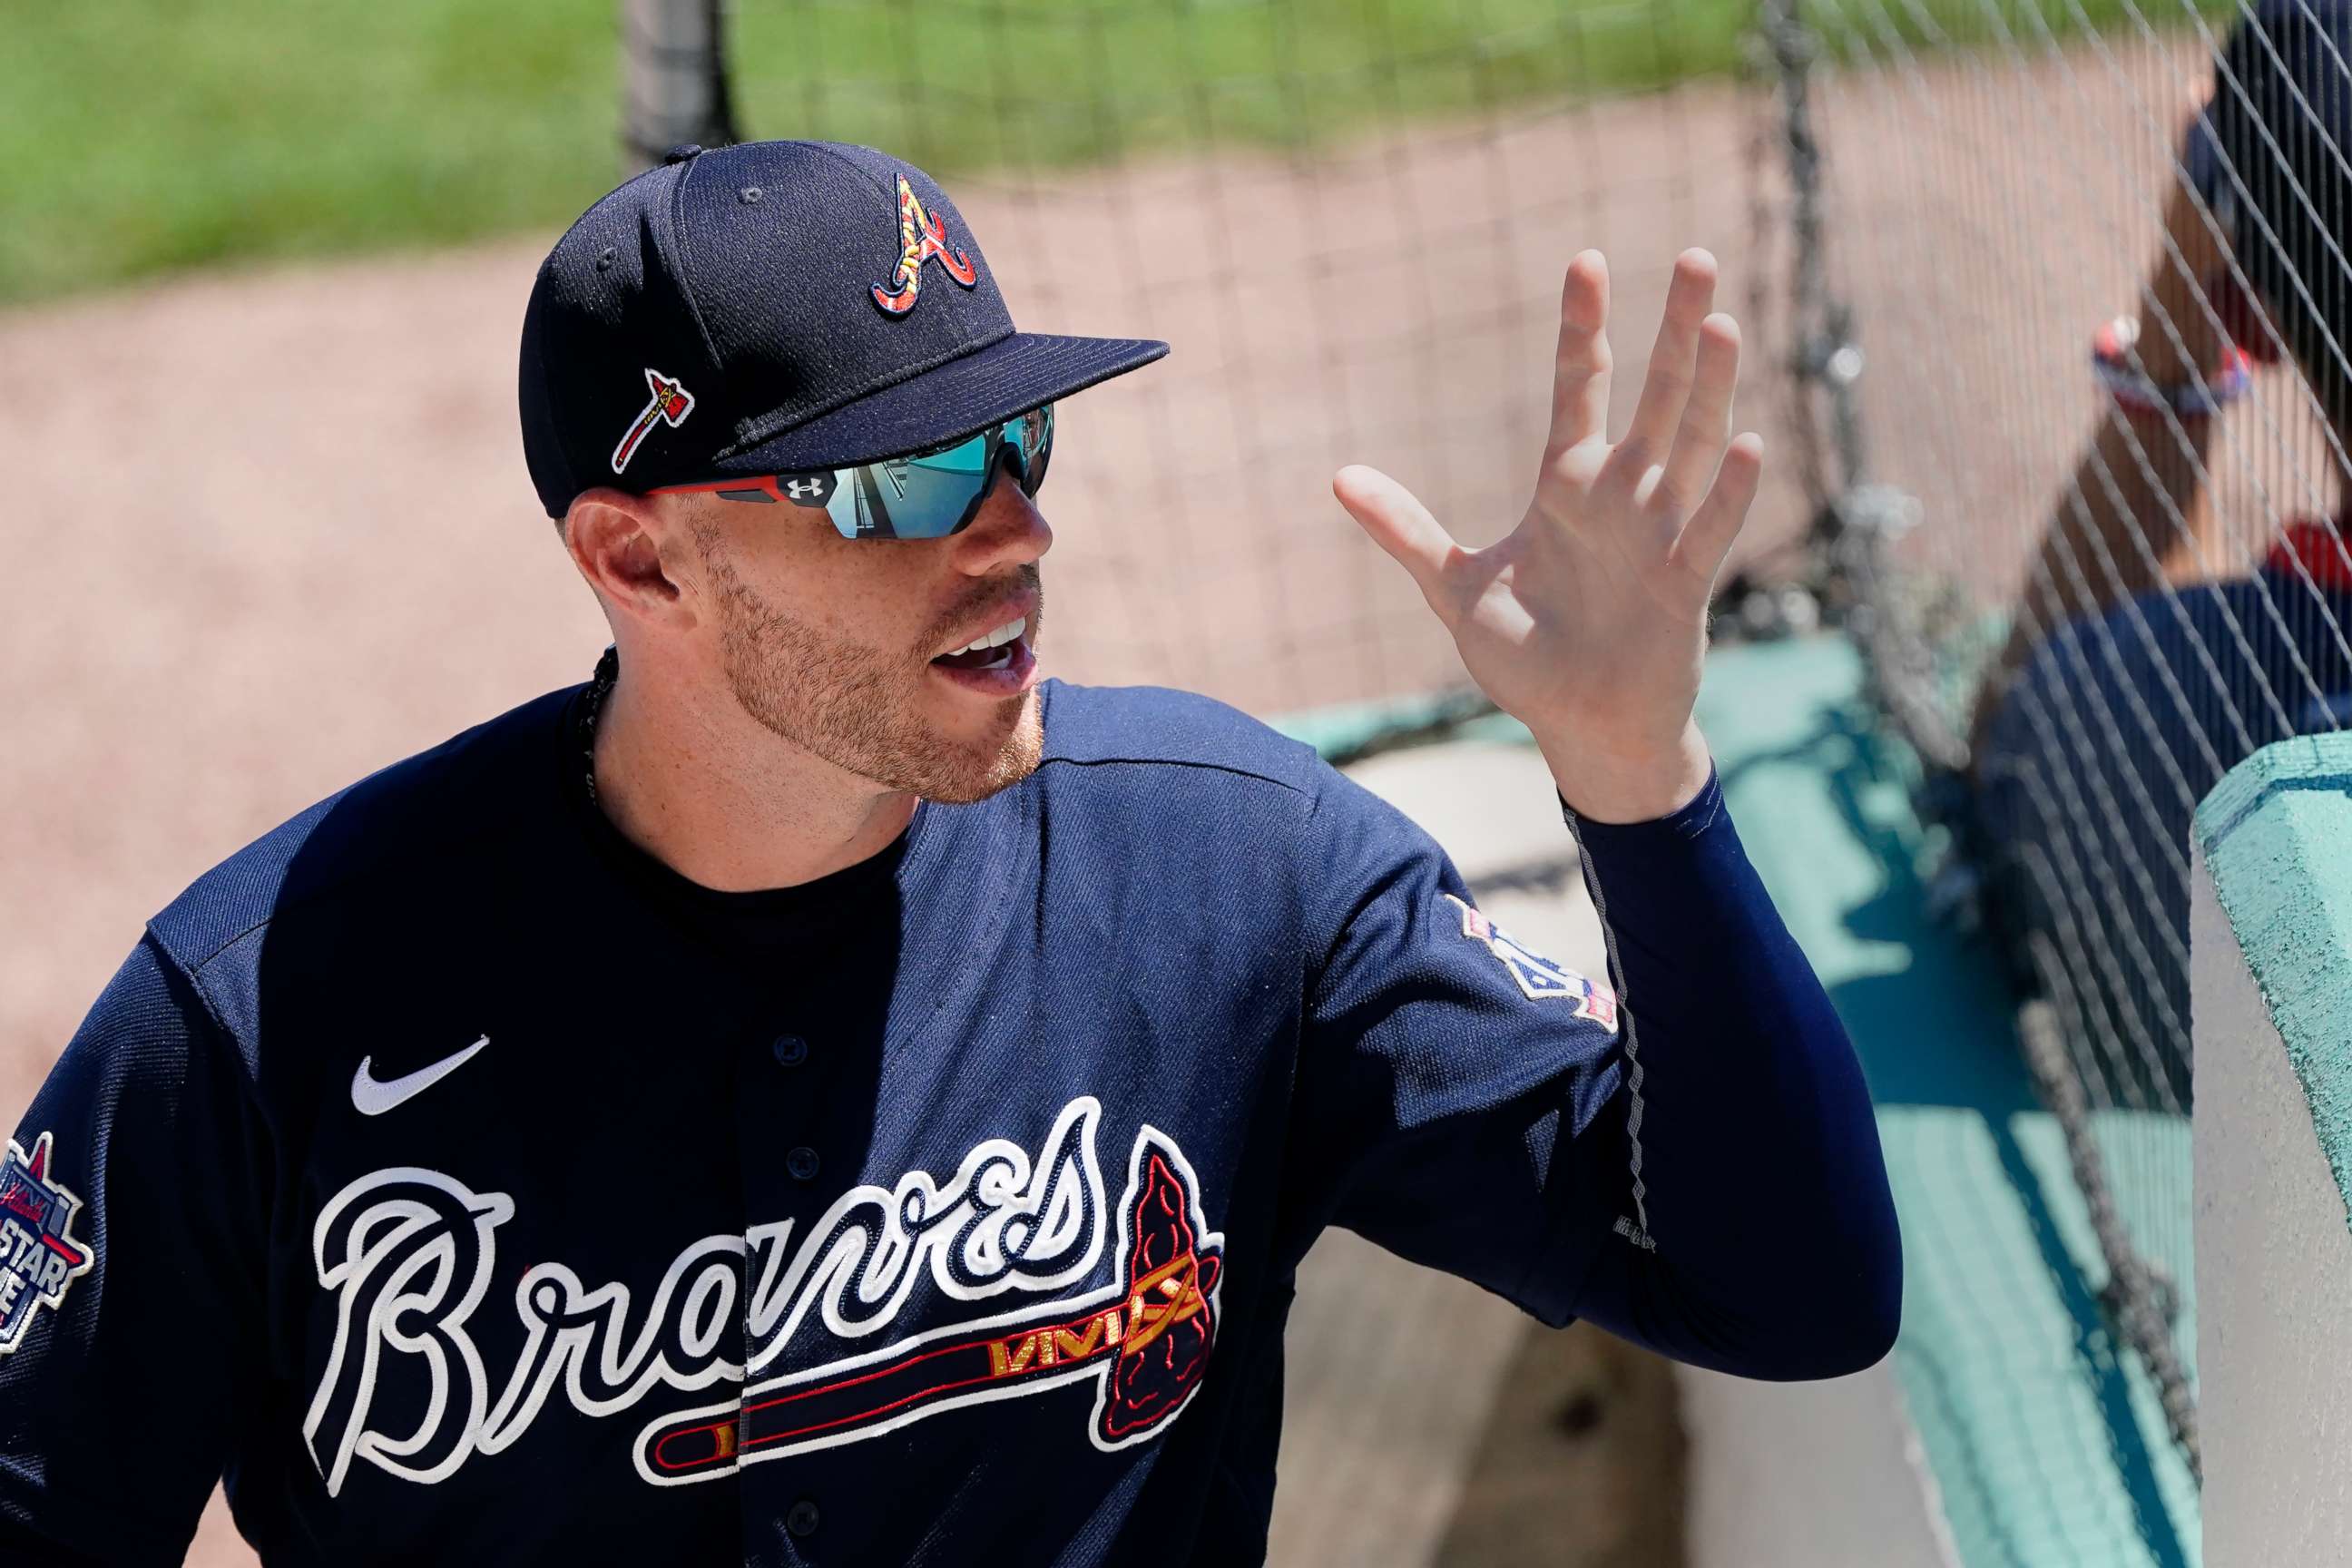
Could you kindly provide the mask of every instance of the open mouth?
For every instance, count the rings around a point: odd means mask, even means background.
[[[1013,620],[988,631],[967,647],[936,657],[930,662],[944,668],[966,671],[984,671],[1009,668],[1019,656],[1021,640],[1028,626],[1024,617]]]

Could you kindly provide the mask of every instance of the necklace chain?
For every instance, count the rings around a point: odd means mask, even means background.
[[[594,761],[594,745],[596,731],[604,705],[616,683],[618,669],[617,647],[609,645],[597,663],[584,698],[579,723],[579,758],[588,799],[592,805],[599,804]]]

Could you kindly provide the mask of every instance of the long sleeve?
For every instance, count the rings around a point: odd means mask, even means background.
[[[105,991],[35,1098],[0,1165],[0,1237],[8,1244],[0,1307],[0,1563],[179,1563],[262,1377],[253,1351],[261,1334],[260,1155],[247,1086],[235,1053],[184,976],[150,939],[135,950]]]
[[[1329,1183],[1328,1217],[1401,1255],[1479,1282],[1555,1326],[1580,1317],[1680,1361],[1757,1378],[1831,1376],[1874,1363],[1890,1346],[1899,1315],[1900,1247],[1868,1093],[1843,1026],[1748,864],[1714,779],[1685,810],[1654,823],[1604,827],[1570,819],[1610,942],[1612,973],[1606,983],[1577,974],[1517,942],[1482,914],[1443,851],[1393,809],[1334,774],[1316,811],[1329,944],[1309,995],[1298,1089],[1297,1166]]]
[[[1670,818],[1623,826],[1585,823],[1562,807],[1583,852],[1586,878],[1608,941],[1628,1064],[1621,1123],[1633,1171],[1632,1226],[1584,1271],[1574,1313],[1685,1363],[1757,1378],[1796,1379],[1837,1375],[1872,1364],[1890,1349],[1899,1322],[1902,1274],[1898,1229],[1869,1094],[1852,1046],[1821,984],[1760,885],[1712,776],[1697,798]]]

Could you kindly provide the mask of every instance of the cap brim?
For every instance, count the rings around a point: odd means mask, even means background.
[[[856,401],[711,465],[718,476],[743,476],[839,468],[933,448],[967,438],[1007,419],[1159,359],[1169,352],[1165,342],[1018,333]]]

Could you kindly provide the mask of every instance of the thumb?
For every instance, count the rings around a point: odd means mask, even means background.
[[[1410,573],[1432,608],[1444,612],[1444,577],[1453,563],[1464,553],[1447,531],[1407,489],[1381,471],[1360,464],[1339,468],[1331,486],[1336,498],[1375,542]]]

